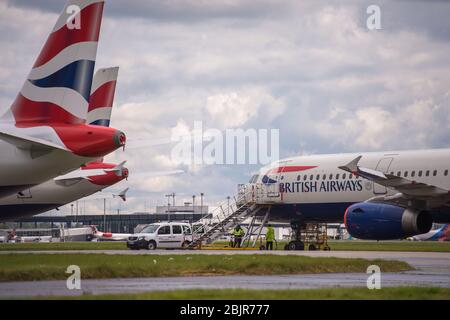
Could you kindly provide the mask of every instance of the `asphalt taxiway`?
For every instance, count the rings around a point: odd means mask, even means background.
[[[365,287],[368,275],[364,273],[330,273],[326,274],[288,275],[254,276],[209,276],[118,279],[86,280],[81,281],[82,290],[67,290],[65,281],[4,282],[0,284],[0,298],[4,298],[48,296],[74,296],[86,293],[95,294],[128,293],[185,289],[229,289],[233,288],[250,289],[303,289],[337,287]],[[169,251],[162,250],[152,251],[106,251],[42,251],[26,252],[26,254],[38,253],[57,254],[79,253],[126,254],[155,254],[164,255],[193,254],[255,254],[296,255],[314,257],[330,257],[396,260],[408,262],[416,270],[396,273],[381,273],[381,287],[398,286],[415,286],[450,287],[450,253],[432,252],[404,252],[328,251],[305,251],[301,252],[283,251],[230,251],[226,250],[183,251],[179,250]]]

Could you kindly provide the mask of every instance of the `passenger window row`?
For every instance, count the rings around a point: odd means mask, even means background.
[[[418,177],[422,177],[437,176],[438,174],[438,170],[434,169],[436,170],[413,170],[410,172],[407,170],[402,173],[401,171],[397,171],[397,173],[392,172],[389,174],[394,175],[395,175],[399,177],[404,177],[406,178],[410,176],[411,178]],[[449,172],[449,170],[447,169],[443,171],[443,176],[448,176]]]
[[[338,173],[339,174],[320,174],[300,175],[297,176],[297,181],[316,180],[333,180],[333,179],[337,180],[342,179],[344,180],[348,178],[349,179],[353,179],[354,175],[350,173],[347,176],[347,173],[343,173],[342,175]],[[281,180],[285,179],[284,178],[283,176]]]
[[[347,179],[347,174],[343,173],[342,175],[338,173],[337,175],[329,174],[322,174],[298,175],[297,177],[297,181],[318,180],[322,179],[323,180],[327,180],[327,179],[331,180],[335,179],[336,180],[343,179],[343,180]],[[422,170],[416,171],[414,170],[410,172],[411,177],[421,177],[425,176],[427,177],[431,175],[436,177],[438,174],[438,170]],[[410,171],[404,171],[403,174],[399,170],[396,175],[399,177],[408,177]],[[449,170],[447,169],[443,171],[443,176],[448,176]],[[352,173],[348,174],[348,179],[352,179],[354,176]],[[284,176],[282,176],[280,180],[284,180]],[[394,171],[389,174],[394,175]]]

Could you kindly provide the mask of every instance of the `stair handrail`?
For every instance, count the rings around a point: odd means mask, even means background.
[[[246,190],[246,192],[242,194],[238,194],[237,197],[233,196],[234,203],[230,201],[231,197],[219,203],[207,216],[196,222],[200,225],[196,228],[192,227],[192,235],[197,234],[204,227],[210,227],[209,230],[213,229],[221,223],[226,220],[230,218],[234,213],[248,205],[251,201],[247,200],[247,196],[251,194],[251,190]],[[240,206],[238,200],[244,200]],[[208,232],[208,230],[204,230],[204,234]]]

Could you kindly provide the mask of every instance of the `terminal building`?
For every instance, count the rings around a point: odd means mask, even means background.
[[[16,228],[20,229],[29,228],[52,228],[63,225],[66,228],[95,225],[101,231],[117,233],[133,233],[138,226],[165,221],[175,221],[193,223],[203,218],[208,217],[208,206],[192,206],[190,203],[183,206],[158,206],[155,213],[138,212],[131,214],[117,214],[95,215],[65,215],[67,216],[58,215],[50,216],[42,215],[21,219],[12,223],[8,224],[8,228]]]

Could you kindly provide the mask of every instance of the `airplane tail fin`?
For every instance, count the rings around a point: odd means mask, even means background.
[[[28,127],[48,125],[54,123],[77,124],[85,122],[91,90],[104,4],[104,0],[69,0],[57,21],[20,92],[10,108],[0,120],[4,122],[12,123],[19,127]]]
[[[87,119],[87,124],[109,127],[116,86],[119,68],[114,66],[113,68],[99,69],[95,74],[93,82],[89,104]]]

